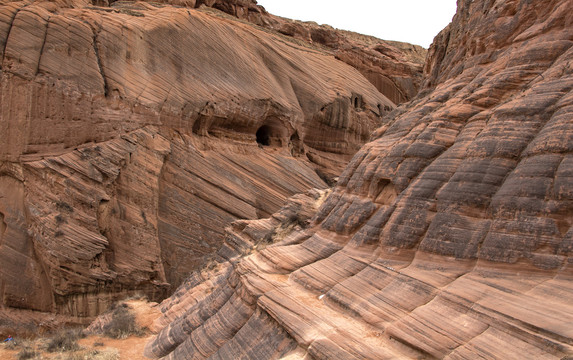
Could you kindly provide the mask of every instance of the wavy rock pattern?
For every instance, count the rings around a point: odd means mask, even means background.
[[[61,313],[81,317],[95,316],[120,296],[142,291],[154,299],[161,298],[218,250],[224,239],[224,228],[234,220],[266,217],[276,211],[288,197],[312,187],[321,187],[341,170],[380,123],[381,110],[395,106],[358,72],[325,52],[237,21],[188,8],[145,3],[118,3],[101,7],[79,2],[5,2],[0,5],[0,39],[1,63],[0,132],[4,141],[0,149],[0,294],[3,306]]]
[[[237,1],[219,0],[196,1],[195,7],[208,6],[265,28],[274,30],[282,34],[320,47],[329,51],[338,59],[357,69],[362,74],[384,95],[396,104],[401,104],[415,97],[420,87],[422,79],[422,70],[427,51],[419,46],[401,42],[381,40],[373,37],[336,29],[326,25],[319,25],[313,22],[303,22],[279,17],[268,13],[262,6],[258,6],[255,0],[241,0]]]
[[[175,294],[161,304],[163,315],[154,324],[159,333],[147,346],[145,354],[152,358],[289,358],[293,359],[496,358],[562,359],[573,355],[573,255],[572,198],[573,121],[573,2],[564,0],[537,2],[522,0],[461,0],[454,21],[436,37],[427,62],[424,89],[415,100],[391,113],[386,124],[355,156],[322,206],[319,192],[290,203],[269,219],[235,223],[230,229],[218,263],[209,274],[195,273]],[[264,342],[271,344],[262,349],[256,346]]]

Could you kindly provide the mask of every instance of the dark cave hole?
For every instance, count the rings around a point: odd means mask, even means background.
[[[258,144],[265,146],[269,146],[270,144],[270,136],[271,130],[269,126],[265,125],[263,125],[257,130],[256,135],[256,140]]]
[[[351,100],[351,104],[355,109],[360,110],[363,106],[363,100],[362,96],[358,94],[352,93]]]
[[[304,147],[303,143],[300,139],[298,132],[294,131],[296,132],[292,134],[290,138],[289,145],[291,152],[292,156],[298,156],[304,154]]]
[[[291,135],[290,140],[291,142],[296,144],[300,143],[300,138],[297,132],[296,132]]]

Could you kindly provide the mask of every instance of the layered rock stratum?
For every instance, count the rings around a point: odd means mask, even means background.
[[[338,59],[352,66],[358,70],[383,94],[396,104],[402,103],[412,99],[418,92],[422,77],[422,69],[427,51],[419,46],[400,42],[383,40],[360,34],[333,28],[328,25],[319,25],[313,22],[303,22],[279,17],[268,13],[253,0],[237,1],[233,2],[216,0],[210,1],[197,1],[195,6],[209,6],[241,19],[245,20],[265,28],[274,30],[284,35],[309,43],[314,44],[330,52]]]
[[[323,188],[340,172],[395,105],[355,68],[337,59],[331,51],[224,14],[194,2],[171,4],[136,2],[92,3],[80,1],[3,1],[0,10],[1,91],[0,106],[0,295],[2,307],[56,313],[84,319],[99,314],[118,298],[141,292],[152,299],[162,299],[193,271],[213,257],[224,241],[225,227],[235,220],[265,218],[277,211],[288,197],[311,188]]]
[[[573,2],[566,0],[460,0],[453,22],[437,36],[426,60],[424,84],[418,97],[385,117],[386,124],[374,132],[373,139],[356,154],[332,191],[312,191],[294,197],[278,212],[266,220],[236,221],[227,231],[227,237],[214,262],[202,272],[196,272],[160,307],[162,314],[153,325],[158,334],[145,348],[147,357],[171,359],[286,358],[290,359],[501,358],[565,359],[573,355],[573,128]]]
[[[314,22],[303,22],[280,17],[269,13],[254,0],[168,0],[163,2],[206,10],[213,9],[256,25],[262,28],[272,30],[305,43],[315,45],[358,70],[383,94],[396,104],[400,104],[413,98],[418,92],[422,77],[422,69],[426,55],[426,50],[419,46],[400,42],[383,40],[368,36],[347,31],[336,29],[328,25],[319,25]],[[114,1],[104,0],[102,4],[115,4]]]

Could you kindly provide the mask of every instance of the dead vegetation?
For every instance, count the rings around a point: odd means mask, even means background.
[[[101,335],[93,334],[88,338],[85,336],[89,333],[80,328],[61,328],[41,336],[31,335],[14,336],[13,340],[0,343],[0,359],[13,359],[22,360],[26,359],[37,360],[44,359],[67,360],[115,360],[120,359],[120,350],[116,346],[123,348],[123,340],[127,344],[135,342],[140,343],[146,340],[141,337],[147,334],[148,328],[138,325],[135,312],[127,303],[121,302],[114,306],[109,314],[109,319],[102,328]],[[142,340],[137,340],[138,336]]]
[[[124,339],[130,336],[145,336],[146,330],[142,328],[136,323],[135,314],[132,312],[127,304],[121,302],[113,311],[111,317],[111,321],[105,325],[103,329],[106,336],[117,339]]]
[[[0,358],[4,359],[13,358],[19,360],[34,359],[38,360],[43,359],[72,360],[114,360],[119,359],[119,352],[114,349],[86,349],[78,344],[78,340],[85,337],[81,329],[73,328],[75,329],[62,329],[46,337],[30,338],[16,338],[3,344],[2,349],[0,349]],[[7,351],[14,356],[8,358],[7,353],[1,351]]]
[[[61,358],[63,360],[116,360],[120,359],[119,351],[117,349],[109,348],[101,350],[95,349],[91,349],[79,351]]]
[[[266,235],[260,245],[266,245],[276,243],[284,239],[297,228],[299,229],[303,229],[307,226],[306,222],[302,219],[296,214],[293,214],[282,222],[270,232]]]
[[[53,336],[49,339],[46,345],[46,350],[49,352],[61,352],[76,351],[81,348],[77,342],[80,337],[85,337],[80,329],[73,329],[71,330],[63,330],[58,332]]]
[[[29,346],[25,346],[27,347],[23,347],[18,353],[17,356],[16,356],[18,360],[32,359],[36,358],[39,354],[39,352]]]

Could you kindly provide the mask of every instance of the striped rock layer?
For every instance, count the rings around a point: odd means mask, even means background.
[[[0,135],[0,307],[52,312],[82,318],[95,316],[120,297],[142,292],[153,299],[162,299],[200,265],[208,261],[223,243],[225,227],[235,220],[265,218],[279,209],[288,197],[311,188],[324,188],[336,177],[394,105],[356,69],[336,59],[329,51],[207,9],[143,2],[117,2],[109,5],[79,1],[3,1],[0,5]]]
[[[523,0],[460,0],[454,21],[436,37],[425,66],[424,84],[419,96],[385,117],[386,124],[374,132],[373,138],[353,158],[330,193],[315,191],[292,198],[281,210],[268,219],[236,222],[229,228],[217,262],[193,275],[168,299],[159,306],[163,314],[155,322],[156,337],[149,342],[144,353],[151,358],[180,359],[277,358],[300,359],[393,359],[398,358],[493,359],[563,359],[573,356],[573,56],[573,2],[566,0],[531,1]]]

